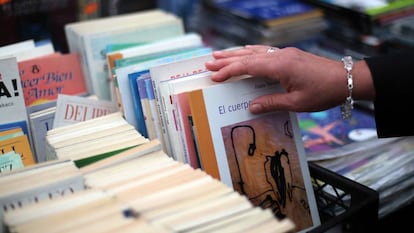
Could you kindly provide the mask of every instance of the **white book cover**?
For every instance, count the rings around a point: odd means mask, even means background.
[[[16,58],[18,62],[24,61],[38,57],[48,55],[55,53],[55,50],[51,41],[47,43],[43,44],[35,47],[31,49],[24,50],[19,52],[16,52],[14,55]]]
[[[56,106],[53,106],[48,108],[34,112],[29,115],[30,129],[32,133],[32,140],[37,164],[38,163],[46,161],[46,139],[47,131],[52,129],[55,116]]]
[[[255,205],[272,209],[275,215],[280,218],[287,217],[294,222],[298,231],[303,232],[313,227],[320,225],[320,221],[310,177],[309,170],[298,124],[296,114],[282,111],[257,115],[251,114],[248,108],[251,101],[256,97],[277,92],[283,92],[282,87],[275,81],[253,77],[203,88],[190,92],[191,109],[194,122],[202,166],[205,171],[212,174],[216,170],[221,181],[247,197]]]
[[[188,42],[186,45],[180,45],[181,43],[175,45],[171,44],[170,50],[175,50],[181,48],[198,48],[190,51],[171,55],[161,56],[161,57],[142,62],[137,63],[115,69],[115,72],[117,80],[117,84],[119,91],[121,99],[122,109],[126,120],[140,131],[139,125],[140,125],[135,114],[132,98],[136,98],[132,96],[130,84],[128,75],[130,74],[146,70],[147,70],[160,65],[175,61],[183,60],[203,54],[206,54],[207,52],[211,52],[211,48],[199,48],[201,45],[201,41],[196,40],[191,43],[185,39],[189,37],[184,36],[183,39]],[[168,144],[163,146],[167,147],[166,153],[171,155]],[[158,52],[166,52],[167,55],[168,52],[164,47],[163,50],[159,50]],[[152,80],[151,73],[150,75]]]
[[[176,144],[172,141],[178,140],[174,138],[170,138],[168,133],[167,122],[163,113],[163,109],[161,100],[163,97],[160,92],[160,83],[165,81],[182,78],[188,76],[200,73],[206,72],[207,70],[204,63],[213,59],[211,52],[209,52],[206,54],[197,56],[190,58],[185,59],[178,61],[173,61],[160,65],[149,68],[154,91],[154,95],[156,100],[159,117],[161,122],[162,132],[164,136],[166,142],[169,142],[170,148],[169,154],[181,159],[178,160],[184,161],[182,150],[179,148],[181,144]]]
[[[7,56],[9,57],[0,58],[0,107],[2,114],[0,114],[0,124],[4,123],[8,123],[23,120],[27,120],[27,114],[24,100],[23,91],[20,78],[17,61],[15,57]]]
[[[186,143],[183,137],[181,136],[180,131],[181,126],[178,121],[178,116],[173,104],[174,102],[174,95],[184,91],[188,91],[200,88],[206,86],[216,84],[210,78],[211,73],[208,71],[176,79],[170,79],[159,82],[159,91],[162,115],[165,120],[165,124],[167,129],[167,133],[171,143],[174,157],[179,161],[189,164],[193,164],[186,148]]]
[[[106,65],[106,55],[105,53],[107,45],[116,43],[120,44],[135,43],[146,43],[161,39],[184,34],[184,30],[182,20],[177,17],[166,16],[148,20],[141,20],[137,19],[122,23],[117,24],[114,20],[112,24],[107,24],[105,30],[86,32],[81,36],[81,40],[80,51],[83,62],[86,76],[88,81],[88,88],[91,94],[95,94],[102,99],[110,100],[111,96],[109,82],[109,76],[105,67]]]
[[[109,17],[103,17],[90,20],[80,21],[75,22],[66,24],[64,29],[65,31],[65,35],[68,45],[69,51],[72,53],[76,53],[80,54],[82,61],[82,66],[84,73],[88,78],[88,87],[91,92],[92,84],[89,78],[89,72],[84,45],[83,39],[86,34],[90,35],[95,34],[101,33],[105,31],[107,32],[116,28],[121,28],[130,27],[130,23],[144,22],[145,23],[150,21],[155,18],[172,17],[172,16],[161,10],[157,9],[152,9],[152,10],[136,12],[125,14],[117,15]],[[112,43],[119,43],[117,42],[109,42]]]
[[[31,133],[29,129],[29,123],[28,116],[25,103],[21,81],[18,68],[18,64],[16,58],[11,56],[7,56],[5,57],[0,57],[0,126],[0,131],[11,128],[21,127],[26,135],[30,138],[31,137]],[[32,142],[30,143],[33,149]]]
[[[110,101],[85,97],[59,94],[56,104],[56,111],[54,117],[53,128],[56,128],[96,118],[110,114],[118,111],[118,110],[114,103]]]
[[[30,39],[32,40],[27,40],[14,43],[6,45],[0,47],[0,56],[5,56],[12,55],[19,52],[30,50],[34,48],[35,48],[35,44],[34,40]]]

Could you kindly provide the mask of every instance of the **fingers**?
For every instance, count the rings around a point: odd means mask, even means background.
[[[257,54],[262,54],[267,53],[269,52],[269,48],[272,48],[274,52],[275,51],[279,49],[275,47],[271,47],[264,45],[247,45],[245,46],[240,48],[225,50],[214,51],[212,56],[216,59],[226,58],[230,57],[239,56],[243,56]]]
[[[247,66],[240,61],[229,61],[229,59],[223,59],[219,60],[216,60],[216,62],[207,62],[206,65],[207,68],[211,68],[211,70],[219,70],[219,71],[212,74],[211,77],[212,80],[218,82],[224,81],[230,78],[230,77],[237,76],[245,74],[248,74]]]

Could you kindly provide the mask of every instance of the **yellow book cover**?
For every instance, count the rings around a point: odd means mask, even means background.
[[[28,139],[27,135],[21,135],[19,136],[0,141],[0,153],[3,154],[12,151],[14,151],[20,155],[22,159],[24,166],[35,164],[35,162],[31,148]]]

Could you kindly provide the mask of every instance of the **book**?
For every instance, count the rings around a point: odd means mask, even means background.
[[[13,150],[0,155],[0,173],[10,172],[11,171],[19,169],[24,167],[21,156]]]
[[[139,130],[145,136],[144,132],[149,132],[152,134],[147,136],[149,138],[159,138],[165,145],[165,141],[162,137],[159,115],[157,111],[156,102],[149,69],[146,69],[134,72],[127,75],[130,83],[132,99]],[[192,56],[196,56],[212,52],[210,48],[197,47],[193,48],[185,49],[174,52],[168,52],[160,57],[153,60],[147,60],[150,62],[154,61],[156,66],[159,64],[167,63],[171,61],[191,58]],[[141,98],[143,94],[146,98]],[[148,103],[146,103],[145,99],[148,99]]]
[[[189,153],[188,147],[192,147],[186,143],[193,143],[185,140],[181,130],[185,127],[180,124],[178,112],[175,108],[175,94],[190,91],[202,87],[217,84],[210,79],[211,72],[202,72],[197,74],[187,76],[175,79],[164,80],[159,83],[159,93],[161,97],[160,101],[161,103],[161,113],[165,120],[165,124],[167,128],[168,136],[174,146],[175,151],[173,152],[176,157],[182,161],[196,167],[198,163],[197,155]],[[182,108],[186,108],[183,105]]]
[[[85,178],[86,189],[54,199],[46,199],[34,204],[28,204],[12,212],[5,212],[4,221],[6,229],[11,232],[73,232],[81,229],[96,232],[170,232],[186,232],[190,231],[199,232],[210,232],[220,228],[245,230],[252,229],[259,223],[269,223],[278,229],[278,233],[288,233],[296,227],[289,219],[279,220],[273,216],[271,212],[252,205],[247,199],[204,172],[174,160],[163,152],[161,144],[157,139],[142,146],[146,149],[135,148],[86,166],[79,169]],[[246,221],[240,227],[240,218]],[[216,227],[205,228],[214,225],[215,223]],[[252,219],[248,220],[249,215]]]
[[[33,203],[39,203],[44,200],[53,199],[58,199],[64,196],[69,195],[84,189],[84,183],[83,178],[79,170],[72,161],[66,160],[61,160],[50,163],[38,164],[21,169],[6,173],[2,173],[0,176],[0,184],[3,187],[0,192],[0,203],[2,207],[0,213],[1,219],[6,214],[22,208]],[[3,222],[2,220],[1,227],[1,232],[5,232]]]
[[[194,168],[201,168],[201,164],[194,135],[195,135],[193,126],[191,118],[191,111],[188,98],[189,92],[182,92],[173,95],[173,100],[174,108],[176,112],[176,123],[178,126],[180,136],[183,141],[184,151],[185,156],[188,156],[189,164]]]
[[[311,4],[324,10],[326,16],[332,21],[357,30],[363,33],[374,33],[381,27],[392,24],[396,20],[412,15],[414,8],[414,4],[411,0],[393,1],[371,1],[351,2],[343,1],[311,0],[307,0],[304,2]]]
[[[149,10],[108,17],[100,18],[84,21],[70,23],[65,25],[65,33],[68,43],[70,53],[79,53],[81,57],[81,61],[83,65],[83,69],[89,94],[94,94],[103,99],[110,100],[111,97],[108,72],[105,68],[106,58],[104,53],[107,45],[117,43],[135,43],[148,42],[183,34],[184,30],[182,20],[176,16],[158,9],[153,9]]]
[[[0,49],[0,54],[1,56],[5,56],[12,55],[17,52],[20,52],[28,50],[35,48],[35,43],[33,39],[28,39],[30,40],[25,40],[16,42],[1,46]]]
[[[163,152],[161,146],[158,149],[130,160],[90,172],[85,174],[85,181],[90,188],[103,189],[117,197],[121,201],[127,204],[133,212],[138,213],[152,224],[163,226],[176,232],[182,232],[190,230],[196,231],[217,221],[224,221],[228,218],[235,218],[255,208],[248,202],[246,198],[235,192],[227,186],[198,169],[194,169],[187,165],[174,160]],[[284,222],[288,228],[293,229],[293,224],[287,218],[279,222],[267,209],[267,220],[274,221],[278,223]],[[115,174],[109,179],[102,179],[110,174]],[[235,221],[230,225],[222,224],[229,227],[234,224],[240,224]]]
[[[94,209],[97,207],[113,202],[115,197],[101,190],[95,189],[83,189],[85,190],[80,190],[70,195],[66,195],[56,199],[46,199],[34,204],[28,204],[23,208],[17,209],[14,211],[5,213],[4,220],[6,227],[9,231],[24,232],[25,227],[33,223],[38,223],[43,221],[41,220],[48,220],[52,216],[60,216],[61,213],[68,213],[71,211],[84,207],[88,207]],[[44,222],[36,227],[27,231],[33,231],[36,229],[41,229],[41,225],[49,228],[45,231],[52,232],[50,221],[47,223]],[[64,221],[70,224],[71,221]],[[63,218],[67,220],[69,218]]]
[[[202,1],[204,7],[210,10],[216,11],[222,14],[226,14],[243,21],[252,22],[269,27],[297,20],[303,20],[310,15],[316,14],[321,15],[320,9],[317,8],[310,4],[295,0],[286,1],[286,0],[273,1],[271,0],[258,2],[250,0],[236,1],[226,1],[208,0],[206,1]]]
[[[189,97],[192,117],[194,121],[195,137],[197,141],[202,169],[246,197],[255,205],[265,208],[270,208],[276,217],[281,218],[287,217],[293,221],[298,232],[303,232],[321,224],[311,182],[305,153],[295,113],[281,111],[264,114],[254,115],[248,110],[250,101],[256,97],[277,92],[283,92],[283,88],[276,82],[265,78],[251,77],[221,84],[214,85],[191,91]]]
[[[311,40],[320,35],[328,27],[328,23],[325,19],[321,10],[314,10],[304,14],[300,14],[292,16],[282,17],[276,24],[269,26],[259,24],[253,20],[244,20],[234,16],[234,15],[226,12],[222,12],[204,7],[203,13],[199,16],[203,22],[203,27],[196,28],[204,35],[211,40],[207,35],[212,31],[215,33],[215,37],[227,38],[234,44],[262,44],[282,46]],[[262,7],[266,10],[273,8],[271,7],[267,7],[265,3]],[[272,4],[278,2],[274,0]],[[218,46],[223,46],[220,42]]]
[[[53,128],[53,124],[56,110],[56,106],[52,106],[42,110],[36,111],[29,114],[29,122],[33,145],[34,147],[34,154],[36,159],[36,163],[46,162],[46,137],[47,131]]]
[[[149,96],[145,87],[145,80],[151,79],[149,73],[147,70],[145,71],[129,74],[129,78],[131,87],[131,92],[133,96],[139,96],[139,99],[135,97],[133,101],[135,112],[137,116],[137,121],[141,116],[144,120],[145,126],[145,133],[149,139],[154,139],[158,138],[155,129],[155,120],[152,116],[150,107],[150,103]],[[135,78],[130,76],[136,76]],[[144,126],[141,127],[144,128]],[[134,82],[135,79],[135,84]]]
[[[169,54],[174,51],[198,47],[202,46],[202,41],[200,36],[195,34],[188,34],[180,36],[153,42],[137,47],[133,47],[135,56],[143,56],[145,57],[149,54],[154,53],[157,55],[149,59],[139,60],[135,63],[119,67],[115,67],[116,85],[115,91],[119,93],[120,100],[117,101],[118,105],[125,116],[125,119],[133,125],[139,130],[140,130],[137,117],[139,117],[140,123],[143,127],[142,113],[135,116],[135,114],[132,102],[132,98],[140,98],[137,96],[132,96],[128,75],[132,73],[139,72],[149,69],[151,67],[174,60],[183,59],[190,56],[189,54],[196,54],[197,52],[190,53],[191,51],[187,53]]]
[[[22,86],[24,93],[25,103],[26,107],[50,101],[57,101],[58,94],[77,95],[83,95],[87,94],[87,90],[84,77],[81,66],[81,61],[79,55],[75,53],[63,54],[56,53],[52,55],[43,56],[18,62]]]
[[[15,57],[5,57],[0,59],[0,100],[2,112],[7,112],[10,114],[1,114],[0,119],[0,124],[23,120],[27,121],[27,114],[25,105],[24,100],[24,96],[19,73],[17,62]]]
[[[15,56],[17,61],[20,62],[38,57],[54,54],[55,52],[52,42],[49,41],[49,42],[39,45],[37,45],[33,48],[14,53],[13,56]]]
[[[161,125],[161,131],[166,145],[165,147],[170,149],[166,152],[180,161],[184,161],[184,154],[180,148],[180,143],[176,144],[176,143],[179,138],[170,138],[169,136],[167,122],[166,117],[164,114],[164,106],[163,99],[169,99],[169,96],[163,97],[161,92],[159,86],[161,82],[169,80],[182,78],[191,75],[207,71],[204,63],[212,59],[211,51],[207,51],[207,53],[201,54],[197,56],[189,57],[183,59],[172,61],[156,66],[150,67],[149,69],[157,107],[157,113],[158,113]]]
[[[172,37],[164,38],[133,46],[106,53],[106,60],[108,69],[109,77],[111,81],[111,87],[114,86],[114,78],[113,80],[114,75],[113,71],[116,66],[124,66],[128,64],[120,65],[126,61],[130,64],[133,62],[143,61],[158,58],[161,56],[168,55],[164,52],[168,51],[172,53],[182,51],[185,49],[203,45],[202,44],[201,36],[196,33],[184,33],[178,34]],[[124,60],[123,62],[118,60]]]
[[[8,139],[1,140],[0,143],[0,153],[3,154],[13,151],[21,156],[22,163],[26,166],[32,165],[36,163],[29,140],[28,135],[24,134],[21,134],[23,135],[13,137]]]
[[[387,143],[394,139],[378,139],[376,129],[375,119],[373,114],[361,109],[357,107],[353,110],[353,115],[351,119],[347,121],[342,121],[340,107],[334,107],[327,110],[317,112],[305,113],[298,113],[298,118],[306,155],[308,161],[314,161],[331,159],[362,152],[379,146],[383,143]]]
[[[29,123],[28,116],[25,104],[23,91],[16,58],[11,56],[8,56],[0,58],[0,108],[2,112],[8,114],[0,114],[0,131],[18,127],[22,129],[25,135],[21,137],[21,141],[14,141],[19,143],[19,148],[20,152],[25,152],[25,157],[24,164],[31,164],[34,162],[32,144],[30,140],[31,134],[29,127]],[[27,138],[29,145],[29,149],[23,146]],[[13,144],[8,144],[6,152],[11,150]]]
[[[77,166],[81,167],[86,165],[114,155],[130,148],[147,143],[148,139],[142,136],[132,125],[128,124],[119,112],[115,112],[110,114],[84,121],[52,129],[47,132],[46,139],[46,156],[47,160],[62,159],[70,159],[75,161]]]
[[[59,94],[57,100],[56,107],[53,124],[53,128],[60,127],[88,120],[103,116],[112,113],[117,112],[118,108],[114,104],[112,101],[103,100],[99,99],[94,99],[82,96],[67,95],[63,94]]]

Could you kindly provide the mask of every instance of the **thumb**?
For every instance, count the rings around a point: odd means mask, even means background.
[[[254,114],[258,114],[263,113],[274,111],[287,110],[288,105],[285,103],[287,103],[286,98],[286,94],[282,93],[273,93],[275,94],[266,95],[258,97],[253,100],[252,101],[249,107],[250,112]]]

